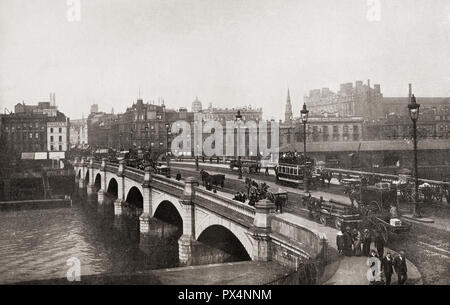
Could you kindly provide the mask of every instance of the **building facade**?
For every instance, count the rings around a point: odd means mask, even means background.
[[[62,113],[58,111],[56,106],[50,102],[40,102],[36,105],[27,105],[24,103],[20,103],[15,106],[15,113],[6,114],[1,116],[1,130],[0,134],[6,150],[13,158],[24,159],[34,159],[34,153],[39,153],[40,158],[48,157],[47,153],[51,150],[51,144],[55,151],[61,147],[59,151],[64,153],[68,151],[68,145],[69,129],[70,123],[68,118]],[[50,135],[51,128],[58,128],[57,131],[61,128],[61,133]],[[54,94],[50,94],[51,99],[54,99]],[[50,141],[52,136],[53,142]],[[60,142],[60,135],[62,137]]]
[[[252,108],[251,106],[247,106],[236,108],[216,108],[211,105],[208,108],[203,110],[204,118],[206,120],[214,120],[220,122],[224,126],[227,121],[233,121],[236,119],[237,111],[239,110],[242,117],[243,122],[249,121],[253,121],[258,122],[262,120],[262,108]]]
[[[87,135],[89,146],[92,148],[104,148],[111,147],[114,141],[113,137],[114,135],[112,132],[114,123],[117,118],[117,115],[111,113],[99,112],[93,112],[88,116],[87,121]]]
[[[50,153],[51,159],[61,158],[65,158],[65,154],[69,149],[69,120],[64,118],[60,118],[59,120],[52,120],[47,122],[47,149]]]
[[[350,116],[367,118],[372,119],[382,116],[382,101],[383,95],[379,84],[375,84],[371,89],[370,80],[368,80],[367,85],[360,81],[356,81],[354,87],[352,83],[340,84],[340,90],[335,93],[328,88],[316,89],[310,91],[308,96],[304,96],[304,100],[311,114],[316,115],[332,114],[336,113],[340,116]]]
[[[70,138],[69,142],[71,146],[72,147],[78,147],[82,148],[88,144],[88,127],[87,120],[83,118],[84,119],[71,120],[70,123]]]

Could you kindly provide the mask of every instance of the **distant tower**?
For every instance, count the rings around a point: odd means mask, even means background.
[[[287,96],[287,100],[285,108],[285,123],[289,123],[292,122],[293,114],[292,110],[292,106],[291,102],[289,89],[288,88]]]
[[[198,100],[198,97],[196,97],[194,101],[192,103],[192,111],[195,112],[201,112],[202,110],[202,105],[201,101]]]

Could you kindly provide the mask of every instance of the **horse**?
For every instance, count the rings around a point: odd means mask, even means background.
[[[219,184],[223,190],[224,187],[225,175],[221,174],[218,174],[212,175],[207,172],[203,169],[200,172],[201,179],[204,187],[213,185],[217,187]]]
[[[224,187],[225,175],[221,174],[217,174],[213,175],[208,174],[208,175],[205,180],[207,185],[213,185],[217,188],[218,185],[220,185],[223,190]]]

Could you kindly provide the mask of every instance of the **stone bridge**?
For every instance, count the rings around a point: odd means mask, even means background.
[[[273,203],[266,200],[258,202],[255,207],[233,200],[225,194],[213,193],[200,186],[195,178],[189,177],[182,181],[151,173],[150,168],[143,170],[127,167],[123,161],[118,164],[107,163],[105,159],[100,163],[95,161],[91,158],[87,159],[74,160],[75,179],[80,188],[86,188],[88,195],[98,194],[98,204],[105,204],[105,194],[115,197],[114,206],[114,215],[121,215],[123,206],[131,203],[142,209],[139,219],[139,228],[141,235],[151,234],[155,223],[155,218],[165,210],[169,217],[179,219],[179,225],[182,229],[182,234],[178,241],[180,264],[185,265],[196,264],[196,249],[202,246],[202,237],[209,236],[218,240],[217,229],[225,230],[232,238],[237,239],[249,258],[254,261],[276,261],[285,266],[295,268],[303,260],[310,257],[315,258],[326,253],[326,239],[322,238],[319,233],[286,221],[276,216]],[[223,243],[227,242],[226,238]]]

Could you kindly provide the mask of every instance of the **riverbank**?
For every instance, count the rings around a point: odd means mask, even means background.
[[[72,204],[72,198],[65,198],[63,199],[53,199],[31,200],[9,201],[0,201],[0,211],[22,210],[33,209],[50,209],[55,208],[70,207]]]
[[[65,285],[69,284],[76,285],[115,285],[119,284],[136,285],[263,285],[284,277],[293,271],[274,262],[264,262],[244,261],[219,264],[215,264],[194,266],[162,269],[130,273],[114,274],[104,274],[85,276],[81,276],[81,281],[77,282],[70,282],[64,278],[48,280],[22,282],[13,284],[30,285]]]

